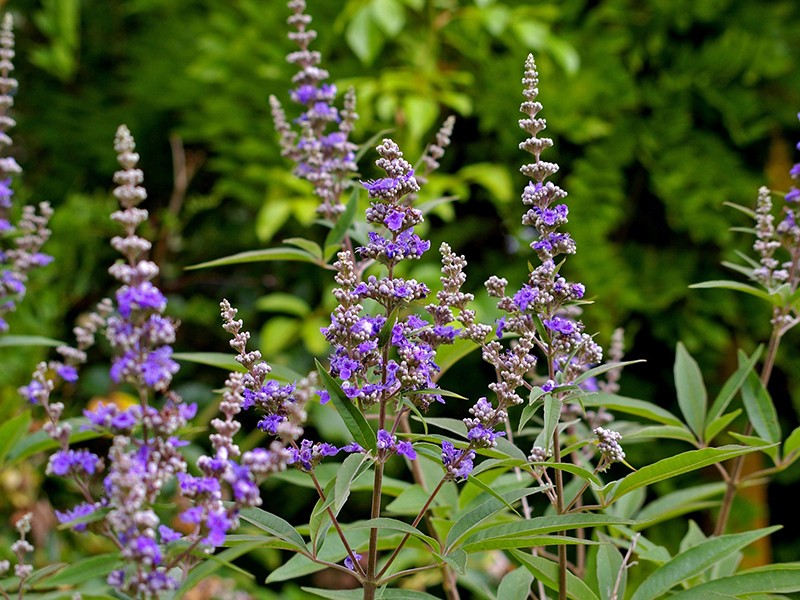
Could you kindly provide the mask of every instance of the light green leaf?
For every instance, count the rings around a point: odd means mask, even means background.
[[[396,0],[373,0],[372,5],[372,18],[383,31],[390,37],[396,37],[402,30],[405,25],[405,11],[402,5]]]
[[[768,392],[756,374],[751,371],[742,387],[742,397],[746,412],[754,429],[759,436],[773,443],[780,442],[782,438],[776,410],[773,402]],[[740,354],[740,360],[744,357]]]
[[[324,386],[328,393],[337,411],[356,442],[364,448],[376,451],[377,445],[376,434],[358,408],[348,399],[339,385],[335,380],[322,366],[315,358],[316,366]]]
[[[507,600],[526,600],[529,596],[534,577],[529,570],[522,568],[517,568],[504,576],[498,588],[498,597]]]
[[[291,238],[283,239],[283,243],[300,248],[320,261],[322,260],[323,254],[322,249],[319,244],[309,239],[298,237]]]
[[[621,581],[614,598],[624,598],[627,579],[627,569],[623,568],[623,557],[618,548],[610,542],[606,542],[601,544],[597,549],[596,562],[596,568],[598,584],[598,591],[601,600],[611,600],[613,591],[618,577],[621,573]]]
[[[430,495],[420,486],[415,484],[405,489],[390,504],[386,506],[386,511],[393,514],[404,515],[411,515],[416,516],[424,505]]]
[[[14,335],[0,335],[0,347],[40,346],[55,347],[66,345],[62,341],[40,336]]]
[[[55,449],[59,447],[59,443],[53,439],[43,430],[39,430],[28,435],[22,437],[7,451],[7,460],[12,463],[21,461],[39,452]],[[70,444],[72,444],[97,438],[106,435],[92,429],[85,429],[89,424],[88,419],[82,417],[78,418],[72,418],[65,420],[72,426],[72,433],[69,438]]]
[[[35,584],[34,588],[51,587],[56,587],[64,585],[73,585],[105,576],[122,563],[118,554],[110,553],[76,560],[52,576],[42,578]]]
[[[793,430],[784,443],[783,452],[784,457],[797,450],[800,446],[800,427],[798,427]]]
[[[455,340],[453,344],[440,345],[436,352],[436,357],[435,361],[440,370],[436,375],[435,380],[438,380],[442,375],[463,358],[480,347],[479,345],[473,342],[459,338]]]
[[[299,248],[283,247],[249,251],[239,253],[226,257],[186,267],[189,270],[255,262],[274,261],[296,261],[316,264],[320,263],[314,256]]]
[[[742,409],[737,409],[733,411],[725,414],[708,423],[705,429],[704,437],[705,443],[710,443],[738,417],[742,413]]]
[[[427,545],[435,552],[442,552],[439,543],[432,537],[423,533],[417,528],[405,522],[391,518],[381,517],[348,525],[348,529],[380,529],[397,531],[410,534],[413,537],[422,541]]]
[[[326,253],[325,260],[328,261],[341,247],[341,243],[347,233],[357,211],[358,203],[358,188],[354,188],[347,203],[344,213],[340,215],[335,224],[326,237],[325,242]],[[330,248],[334,248],[333,253],[326,252]]]
[[[667,425],[653,425],[639,428],[632,432],[626,433],[625,438],[626,442],[640,441],[650,439],[675,439],[685,441],[691,444],[696,444],[695,436],[685,427],[679,427]]]
[[[541,462],[529,463],[532,465],[541,466],[561,470],[575,475],[597,487],[602,487],[603,483],[596,474],[585,468],[575,464],[571,463],[548,461]]]
[[[637,589],[630,600],[654,600],[660,597],[678,584],[703,572],[730,554],[736,552],[755,541],[780,529],[780,527],[771,527],[738,534],[725,535],[708,539],[678,554],[671,560],[657,569],[648,576]]]
[[[436,555],[440,558],[458,573],[462,575],[466,574],[466,568],[468,557],[467,553],[461,549],[457,549],[445,556]]]
[[[298,550],[306,552],[306,544],[303,538],[295,528],[282,518],[278,516],[256,507],[246,507],[240,510],[240,515],[242,519],[269,533],[274,536],[289,543]]]
[[[392,588],[381,588],[376,591],[375,600],[439,600],[434,596],[423,592],[411,590]],[[331,590],[318,588],[302,587],[301,590],[328,600],[362,600],[364,593],[361,589],[347,590]]]
[[[585,407],[598,407],[602,406],[612,412],[618,413],[620,412],[637,416],[653,421],[667,425],[682,427],[686,426],[679,419],[669,412],[649,402],[605,393],[597,393],[586,397],[581,401]]]
[[[357,478],[362,472],[362,466],[366,464],[367,460],[366,455],[359,453],[355,453],[350,455],[344,460],[335,477],[335,513],[339,512],[349,497],[353,480]]]
[[[776,300],[767,292],[761,289],[738,281],[722,280],[714,280],[690,285],[690,289],[728,289],[743,292],[765,300],[771,304],[775,304]]]
[[[295,295],[284,293],[274,293],[261,297],[255,302],[255,306],[258,310],[266,312],[279,312],[293,315],[302,318],[307,316],[312,311],[307,302]]]
[[[574,381],[575,384],[579,384],[586,380],[616,369],[621,369],[629,365],[647,362],[644,360],[632,360],[634,361],[615,362],[605,363],[584,372],[577,378]]]
[[[674,378],[677,394],[678,403],[686,422],[694,433],[701,439],[707,409],[707,393],[700,369],[697,363],[691,356],[682,343],[678,341],[674,366]]]
[[[369,5],[361,8],[354,16],[348,25],[345,34],[345,39],[352,50],[364,65],[368,65],[372,63],[384,45],[384,38],[379,29],[373,21],[372,11]]]
[[[660,497],[651,502],[635,516],[642,525],[633,526],[633,529],[643,529],[659,522],[673,518],[691,511],[693,506],[698,503],[707,501],[712,498],[721,497],[727,487],[723,481],[695,486],[674,491]]]
[[[714,594],[730,595],[738,598],[746,594],[767,593],[791,593],[800,591],[800,562],[770,565],[754,569],[731,576],[708,582],[670,596],[670,600],[704,600],[712,598]]]
[[[517,490],[502,494],[500,499],[493,497],[471,510],[458,517],[448,533],[445,542],[445,549],[449,553],[453,546],[470,533],[484,521],[504,508],[522,498],[545,489],[540,487]],[[474,482],[474,477],[469,481]]]
[[[559,568],[558,564],[547,559],[516,550],[511,550],[511,554],[521,563],[540,581],[549,588],[555,591],[559,591]],[[580,579],[567,570],[567,597],[573,600],[599,600],[592,590]]]
[[[552,450],[553,442],[553,436],[560,419],[561,411],[561,401],[551,393],[547,393],[543,396],[544,410],[544,422],[542,430],[536,439],[534,445],[545,448],[548,453]]]
[[[236,361],[233,355],[224,353],[204,352],[193,352],[191,353],[183,352],[181,353],[173,353],[172,358],[179,361],[183,361],[201,365],[217,367],[226,371],[233,372],[246,372],[246,368]]]
[[[512,179],[507,168],[496,163],[489,162],[472,164],[463,168],[458,172],[458,176],[472,183],[477,184],[486,189],[495,200],[502,202],[508,202],[512,200],[514,196],[514,187]]]
[[[486,540],[536,536],[582,528],[607,526],[612,525],[631,525],[633,521],[603,514],[567,514],[544,516],[493,525],[475,532],[465,538],[465,544],[471,544]]]
[[[608,484],[605,489],[610,490],[603,503],[607,505],[617,498],[636,489],[714,464],[745,454],[750,453],[758,449],[744,446],[728,445],[719,447],[688,451],[659,461],[643,467],[620,480]]]
[[[184,597],[184,594],[222,567],[228,565],[232,566],[231,561],[249,552],[258,548],[265,547],[265,541],[254,541],[256,540],[226,549],[203,560],[194,567],[176,592],[176,597]]]
[[[462,547],[468,554],[493,550],[505,550],[522,548],[524,549],[538,547],[562,545],[596,545],[597,542],[584,538],[580,538],[556,534],[545,534],[529,536],[525,535],[521,536],[511,536],[501,537],[467,543]]]
[[[26,410],[18,415],[5,422],[0,428],[0,466],[11,449],[22,437],[27,435],[29,430],[32,419],[30,412]]]
[[[752,356],[745,361],[727,380],[718,394],[709,411],[706,418],[706,430],[710,427],[711,423],[716,419],[724,412],[751,372],[762,354],[763,346],[759,346]],[[706,442],[713,438],[706,437]]]

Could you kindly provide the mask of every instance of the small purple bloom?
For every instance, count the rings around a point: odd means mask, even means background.
[[[78,379],[78,371],[74,366],[70,365],[60,365],[56,370],[58,376],[65,381],[71,383],[75,383]]]
[[[386,217],[384,221],[388,229],[394,231],[398,231],[403,224],[404,216],[402,212],[396,210],[392,210]]]
[[[163,525],[159,525],[158,530],[161,537],[162,542],[169,543],[181,539],[181,534],[162,524]]]
[[[576,331],[576,327],[574,322],[568,319],[559,317],[555,317],[550,320],[543,320],[543,324],[550,330],[566,335],[570,335]]]
[[[350,570],[355,571],[355,566],[350,556],[347,556],[344,560],[344,566]],[[358,553],[354,553],[356,560],[359,561],[363,559],[362,555]]]

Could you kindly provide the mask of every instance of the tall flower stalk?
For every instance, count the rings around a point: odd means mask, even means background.
[[[4,241],[0,250],[0,333],[8,332],[9,326],[3,316],[14,310],[25,294],[28,274],[31,270],[49,264],[53,258],[39,251],[49,238],[51,233],[47,226],[53,213],[49,203],[43,202],[36,207],[29,205],[23,207],[21,216],[15,225],[10,222],[13,196],[12,178],[19,175],[23,170],[12,156],[1,156],[0,161],[0,237]],[[7,114],[14,103],[14,94],[18,86],[17,80],[10,75],[13,70],[14,46],[13,21],[9,13],[4,15],[0,31],[0,150],[10,148],[13,142],[7,131],[15,125],[14,119]]]

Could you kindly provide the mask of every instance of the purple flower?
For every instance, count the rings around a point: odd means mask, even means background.
[[[388,229],[395,231],[399,230],[403,224],[404,216],[402,212],[396,210],[392,210],[387,216],[384,221]]]
[[[74,366],[70,365],[65,365],[61,364],[56,370],[57,375],[66,382],[73,383],[78,380],[78,371]]]
[[[555,317],[550,320],[543,320],[543,324],[550,330],[566,335],[570,335],[576,331],[576,326],[574,322],[568,319],[559,317]]]
[[[148,354],[141,368],[144,380],[147,386],[156,389],[164,386],[170,382],[173,376],[179,369],[178,364],[171,359],[173,349],[169,346],[162,346]]]
[[[344,566],[350,570],[355,571],[355,566],[350,556],[347,556],[344,560]],[[364,557],[360,554],[354,551],[354,555],[357,561],[361,561]]]
[[[99,459],[96,455],[86,450],[73,450],[60,450],[51,456],[48,466],[48,471],[60,476],[64,476],[71,473],[78,475],[93,475],[96,471],[97,466]]]
[[[467,478],[473,468],[473,461],[476,453],[472,450],[462,449],[456,449],[454,445],[446,441],[442,441],[442,460],[448,474],[452,478]]]
[[[93,514],[97,509],[96,505],[87,503],[83,503],[75,506],[71,509],[65,512],[55,511],[56,516],[60,523],[67,523]],[[73,525],[73,530],[81,532],[86,531],[87,527],[87,523],[81,523],[79,524]]]
[[[149,281],[146,281],[134,286],[123,286],[117,293],[117,299],[119,312],[123,317],[128,318],[131,314],[132,310],[153,310],[158,312],[162,312],[166,306],[166,299],[158,288]]]
[[[161,539],[163,543],[169,543],[181,539],[181,534],[162,524],[163,525],[159,525],[158,529]]]
[[[513,300],[520,311],[525,311],[528,307],[531,304],[535,301],[538,295],[538,291],[526,284],[514,295]]]

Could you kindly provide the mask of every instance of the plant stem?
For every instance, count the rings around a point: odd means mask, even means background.
[[[715,528],[714,535],[719,536],[725,532],[735,496],[740,484],[746,455],[741,455],[735,459],[727,485]],[[782,335],[779,325],[774,325],[770,339],[767,354],[761,371],[760,378],[762,385],[766,388],[769,382],[776,358]],[[753,429],[752,424],[748,423],[743,435],[750,435]],[[776,309],[777,314],[780,309]]]
[[[558,548],[559,580],[559,600],[567,600],[567,545],[561,544]],[[564,513],[564,500],[563,477],[562,469],[555,469],[556,501],[556,512],[560,515]],[[556,427],[553,436],[553,450],[554,462],[561,462],[561,454],[558,427]],[[565,532],[558,532],[558,535],[565,535]]]
[[[338,534],[352,562],[356,572],[363,575],[363,569],[356,557],[354,552],[350,546],[338,521],[337,517],[330,506],[328,506],[327,511],[332,523]],[[310,475],[319,496],[323,503],[326,502],[326,497],[322,488],[313,471]],[[316,561],[316,551],[314,554],[314,558]]]
[[[457,579],[452,569],[449,566],[445,565],[441,567],[443,583],[443,587],[447,600],[460,600],[460,596],[457,587]],[[423,474],[418,461],[410,461],[412,475],[415,482],[425,490],[425,483]],[[409,411],[404,409],[397,420],[400,428],[404,433],[408,434],[412,433],[409,422]],[[424,516],[429,534],[441,545],[441,540],[438,533],[434,527],[429,513],[426,511]]]

